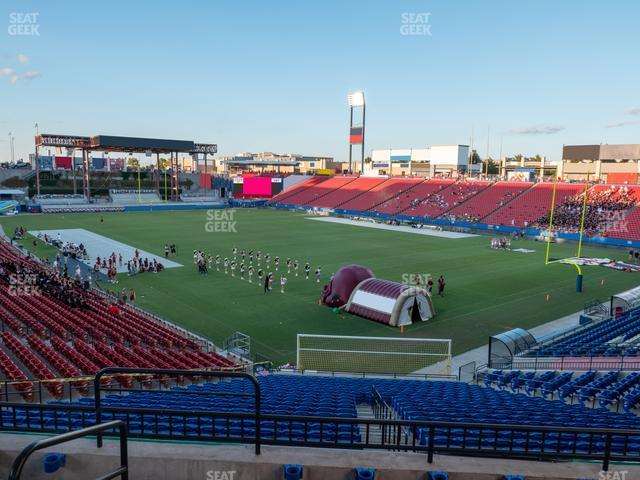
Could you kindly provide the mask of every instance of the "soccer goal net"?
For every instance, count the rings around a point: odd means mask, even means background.
[[[451,362],[451,339],[445,339],[341,336],[327,335],[297,334],[297,369],[310,370],[405,374],[415,372],[429,367],[429,373],[450,374]]]

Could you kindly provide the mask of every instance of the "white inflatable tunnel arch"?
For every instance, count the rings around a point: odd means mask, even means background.
[[[359,283],[353,291],[344,309],[353,314],[389,325],[398,327],[408,325],[420,321],[427,321],[435,315],[432,300],[426,289],[416,286],[412,286],[386,280],[374,278],[368,278]]]

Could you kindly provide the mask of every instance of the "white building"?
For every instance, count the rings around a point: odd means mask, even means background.
[[[465,145],[453,144],[455,145],[434,145],[428,148],[372,150],[371,161],[365,164],[364,175],[413,175],[424,176],[447,175],[466,172],[468,168],[469,154],[469,146]]]

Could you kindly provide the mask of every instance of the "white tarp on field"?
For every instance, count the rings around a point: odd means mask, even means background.
[[[415,228],[407,226],[389,225],[382,223],[376,223],[369,219],[367,220],[353,220],[344,218],[332,217],[307,217],[308,220],[312,220],[356,226],[380,229],[403,233],[410,233],[444,238],[453,239],[459,239],[464,238],[475,237],[478,235],[440,230],[426,226],[423,228]]]
[[[30,234],[37,237],[39,235],[43,237],[46,234],[54,240],[58,240],[58,233],[62,242],[71,242],[77,244],[83,244],[90,258],[82,261],[92,269],[97,257],[106,258],[115,252],[117,257],[120,253],[123,258],[123,264],[117,266],[118,273],[127,272],[127,261],[134,258],[136,247],[122,243],[87,230],[78,228],[79,229],[37,230],[28,231]],[[171,268],[180,267],[183,265],[142,250],[139,250],[139,254],[142,259],[148,258],[151,263],[155,259],[162,264],[166,268]],[[164,245],[158,245],[159,250]]]

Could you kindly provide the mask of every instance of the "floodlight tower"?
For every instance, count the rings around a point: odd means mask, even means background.
[[[350,126],[349,149],[349,172],[352,173],[352,153],[353,145],[361,145],[361,175],[364,171],[364,145],[365,123],[365,103],[364,92],[359,91],[348,94],[348,102],[350,109]],[[361,121],[354,123],[354,109],[361,109]]]

